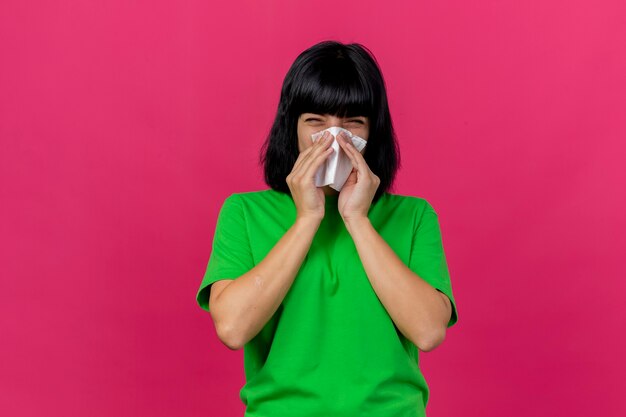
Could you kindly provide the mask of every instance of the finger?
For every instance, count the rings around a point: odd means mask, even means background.
[[[352,184],[357,183],[357,179],[358,175],[354,167],[348,176],[344,185],[348,185]]]
[[[309,147],[301,152],[300,152],[292,169],[292,172],[296,172],[298,170],[302,163],[302,161],[306,159],[312,150],[314,148],[310,147]]]
[[[299,173],[307,177],[312,177],[310,170],[311,165],[315,163],[316,166],[320,165],[315,162],[317,158],[321,155],[325,157],[330,154],[329,150],[332,151],[332,147],[329,146],[332,144],[332,135],[328,134],[324,139],[319,138],[312,148],[312,150],[302,162],[299,168]]]
[[[333,138],[330,134],[326,139],[327,143],[326,143],[312,153],[309,159],[302,165],[301,169],[306,178],[313,178],[314,173],[316,172],[319,167],[327,158],[334,150],[332,147]]]
[[[330,133],[326,131],[323,136],[319,138],[314,142],[312,146],[310,146],[306,149],[301,152],[292,169],[292,172],[296,172],[302,166],[303,162],[307,161],[310,157],[312,152],[318,147],[322,146],[324,142],[325,137]]]
[[[332,137],[329,132],[324,132],[324,134],[316,140],[312,146],[308,148],[310,151],[307,156],[303,160],[299,167],[301,172],[306,172],[307,167],[310,163],[319,153],[321,151],[328,145],[332,142]]]
[[[342,132],[340,135],[341,137],[339,141],[346,154],[350,160],[353,166],[359,171],[363,171],[367,165],[361,153],[357,149],[351,142],[351,139],[347,138]]]
[[[356,147],[352,144],[351,140],[345,136],[342,137],[346,140],[344,142],[350,142],[348,143],[344,143],[343,146],[355,170],[354,172],[355,176],[359,178],[359,180],[367,183],[371,182],[376,184],[376,188],[380,183],[380,178],[374,174],[365,160],[364,157]]]

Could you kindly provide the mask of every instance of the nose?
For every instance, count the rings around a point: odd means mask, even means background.
[[[326,128],[328,128],[332,126],[336,126],[344,128],[349,130],[348,128],[344,127],[345,122],[343,118],[341,118],[334,116],[327,116],[327,123]]]

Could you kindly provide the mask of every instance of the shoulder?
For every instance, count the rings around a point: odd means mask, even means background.
[[[263,202],[274,201],[283,199],[288,198],[292,198],[288,194],[281,192],[275,190],[270,188],[270,189],[257,190],[249,191],[238,192],[230,194],[226,199],[229,199],[244,203],[249,202]]]
[[[386,193],[384,197],[385,199],[383,203],[387,207],[384,211],[389,215],[401,220],[405,224],[410,224],[411,228],[414,232],[421,228],[427,228],[432,225],[439,223],[438,214],[431,203],[426,198],[418,196]]]
[[[233,193],[226,197],[224,204],[230,206],[236,206],[241,210],[245,212],[266,211],[272,211],[286,206],[288,207],[293,205],[293,201],[290,195],[286,193],[280,192],[270,188],[270,189],[247,191]]]
[[[431,211],[436,213],[431,203],[425,198],[417,196],[387,193],[385,193],[381,199],[384,199],[384,203],[396,207],[401,207],[412,210],[417,214],[420,215],[427,211]]]

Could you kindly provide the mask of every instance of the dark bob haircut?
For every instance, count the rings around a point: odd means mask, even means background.
[[[393,184],[396,173],[400,166],[400,156],[389,110],[384,79],[375,58],[367,48],[357,43],[345,44],[327,39],[303,51],[295,60],[284,79],[276,116],[270,131],[260,151],[260,162],[264,167],[265,183],[276,191],[291,193],[286,181],[287,175],[291,172],[299,154],[297,131],[297,122],[302,113],[328,114],[340,117],[365,116],[369,118],[370,125],[367,148],[363,156],[369,167],[381,180],[373,200],[374,203],[385,193],[393,189]]]

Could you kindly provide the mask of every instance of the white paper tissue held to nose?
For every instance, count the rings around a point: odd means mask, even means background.
[[[334,137],[331,146],[334,150],[320,167],[315,174],[315,185],[318,187],[328,185],[339,192],[345,183],[353,167],[351,162],[336,138],[339,132],[344,132],[352,142],[360,153],[368,142],[360,137],[352,134],[349,130],[337,126],[333,126],[311,135],[314,144],[328,130]]]

